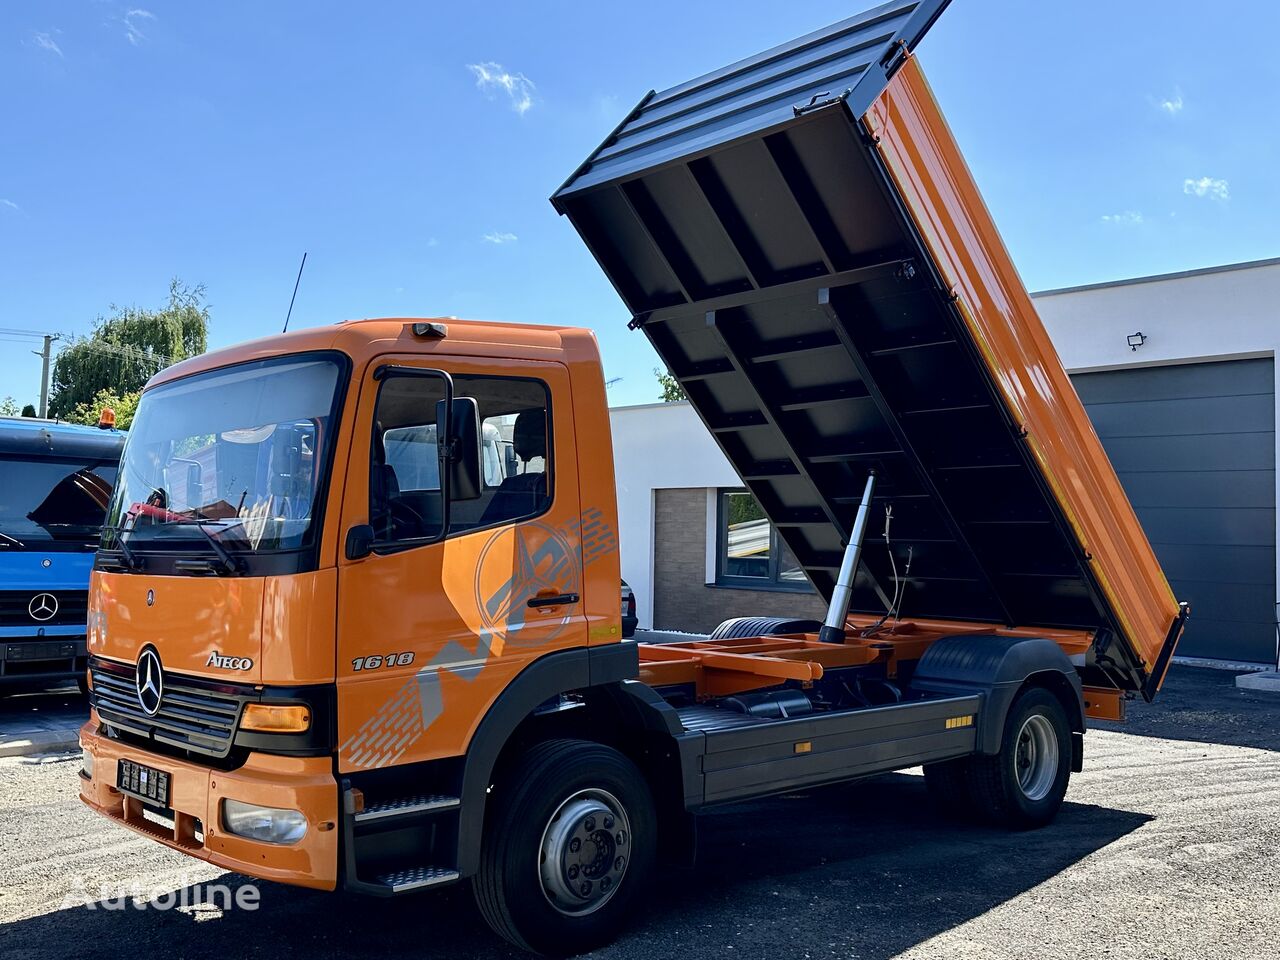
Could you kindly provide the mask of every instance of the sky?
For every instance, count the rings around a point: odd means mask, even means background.
[[[290,328],[371,316],[446,316],[588,326],[599,334],[613,405],[656,401],[655,356],[639,333],[628,333],[626,309],[572,229],[546,199],[650,88],[663,89],[856,13],[871,3],[821,0],[570,2],[169,3],[158,0],[3,0],[0,4],[0,329],[82,335],[113,305],[161,306],[171,277],[207,288],[214,348],[280,330],[303,252],[308,256]],[[1280,5],[1252,2],[955,0],[916,52],[1020,270],[1032,291],[1279,256],[1280,60],[1274,54]],[[38,339],[0,332],[0,395],[35,403],[39,390]]]

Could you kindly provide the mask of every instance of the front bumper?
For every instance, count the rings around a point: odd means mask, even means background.
[[[77,636],[49,637],[0,637],[0,685],[27,684],[40,684],[84,677],[87,665],[86,640],[84,634]]]
[[[102,736],[96,714],[80,729],[81,746],[94,757],[92,779],[81,773],[81,800],[100,814],[165,845],[218,866],[253,877],[326,890],[336,888],[338,863],[338,790],[329,757],[285,757],[255,753],[237,770],[223,771],[148,751]],[[285,846],[238,837],[223,830],[220,814],[224,797],[259,805],[303,811],[308,823],[306,833],[297,843]],[[117,765],[121,759],[131,760],[170,774],[170,807],[165,824],[146,818],[142,801],[117,789]]]

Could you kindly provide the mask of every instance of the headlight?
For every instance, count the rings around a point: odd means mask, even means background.
[[[306,818],[300,811],[259,806],[231,799],[223,799],[223,824],[225,829],[232,834],[250,839],[277,844],[292,844],[298,842],[305,835],[307,827]]]
[[[94,758],[92,753],[86,748],[82,748],[82,775],[87,779],[92,779],[94,772]]]

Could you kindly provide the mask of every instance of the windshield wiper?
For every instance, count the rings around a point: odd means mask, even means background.
[[[108,563],[120,563],[127,570],[131,571],[139,569],[139,563],[137,557],[128,546],[124,539],[125,528],[123,524],[103,525],[102,531],[116,534],[114,545],[119,551],[122,558],[118,561],[105,558]]]
[[[204,536],[212,548],[218,556],[220,563],[215,565],[208,561],[177,561],[174,566],[180,569],[194,569],[191,564],[201,564],[206,565],[210,572],[216,573],[220,571],[225,574],[235,574],[240,573],[242,569],[241,564],[211,532],[206,529],[206,525],[212,523],[219,523],[223,521],[195,518],[191,518],[173,522],[178,525],[196,527]]]
[[[0,532],[0,545],[22,549],[26,549],[26,544],[21,540],[6,533]]]

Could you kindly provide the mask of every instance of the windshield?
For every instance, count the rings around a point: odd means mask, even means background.
[[[208,553],[210,535],[229,551],[294,550],[308,545],[313,534],[312,520],[324,467],[324,451],[330,443],[339,368],[333,360],[298,357],[245,364],[184,379],[144,392],[125,449],[103,546],[112,547],[118,528],[130,549],[175,549],[193,544]]]
[[[0,552],[24,549],[95,550],[116,475],[115,460],[20,459],[0,456],[0,474],[5,480],[0,486]]]

